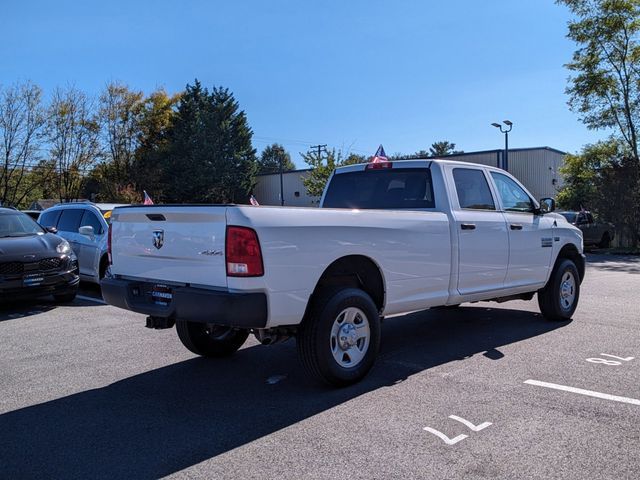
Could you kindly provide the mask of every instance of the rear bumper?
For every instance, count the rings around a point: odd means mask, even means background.
[[[184,286],[172,287],[172,300],[166,305],[156,304],[151,296],[151,289],[154,283],[113,278],[104,278],[101,282],[102,295],[105,301],[114,306],[155,317],[169,318],[174,320],[178,320],[246,328],[264,328],[267,323],[267,300],[265,293],[233,293],[223,290],[213,290]]]

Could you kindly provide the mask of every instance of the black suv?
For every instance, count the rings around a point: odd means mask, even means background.
[[[55,234],[55,229],[44,229],[27,215],[12,208],[0,208],[0,299],[4,300],[17,298],[53,295],[56,301],[68,302],[74,299],[79,285],[79,275],[77,258],[68,242]]]

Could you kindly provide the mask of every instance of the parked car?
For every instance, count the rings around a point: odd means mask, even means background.
[[[545,211],[516,179],[503,170],[476,164],[437,160],[413,160],[352,165],[337,169],[329,180],[319,208],[304,208],[227,205],[174,206],[166,205],[117,207],[111,216],[111,273],[101,281],[103,297],[112,305],[148,315],[147,328],[175,328],[186,349],[210,358],[231,355],[252,333],[265,345],[295,337],[302,362],[312,376],[333,385],[348,385],[361,379],[374,363],[380,343],[380,320],[382,316],[477,301],[531,300],[536,293],[542,315],[551,320],[569,320],[576,309],[585,268],[581,231],[567,222],[563,216]]]
[[[79,282],[79,276],[77,258],[66,240],[43,228],[27,215],[14,209],[0,207],[0,296],[3,300],[26,297],[30,298],[51,295],[59,302],[69,302],[75,297]]]
[[[106,204],[86,202],[73,202],[59,204],[44,211],[40,214],[38,221],[42,226],[57,229],[58,234],[67,240],[71,245],[78,258],[80,274],[82,280],[98,283],[103,278],[108,265],[107,258],[107,246],[108,218],[115,207],[124,204]]]
[[[613,224],[596,220],[589,211],[564,211],[559,213],[566,218],[568,222],[576,226],[583,232],[584,246],[596,246],[602,248],[608,248],[615,237],[615,228]]]

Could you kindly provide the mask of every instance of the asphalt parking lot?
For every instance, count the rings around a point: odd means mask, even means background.
[[[332,391],[306,378],[297,360],[294,341],[265,348],[252,339],[232,359],[208,360],[191,355],[180,343],[174,330],[153,331],[145,328],[143,316],[98,303],[99,290],[86,287],[73,304],[58,307],[48,301],[4,305],[0,311],[0,478],[19,478],[292,478],[361,479],[396,478],[478,479],[493,478],[584,478],[638,479],[640,473],[640,258],[591,255],[578,309],[571,322],[550,323],[540,317],[536,302],[480,303],[453,310],[432,310],[387,319],[384,324],[381,356],[369,377],[354,387]]]

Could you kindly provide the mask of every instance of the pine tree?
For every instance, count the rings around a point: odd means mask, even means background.
[[[216,87],[210,92],[196,80],[193,86],[188,85],[180,100],[173,129],[170,134],[168,156],[166,162],[164,195],[166,201],[180,203],[245,203],[255,183],[255,176],[257,167],[255,151],[251,145],[252,131],[248,125],[246,116],[229,90],[221,87]]]

